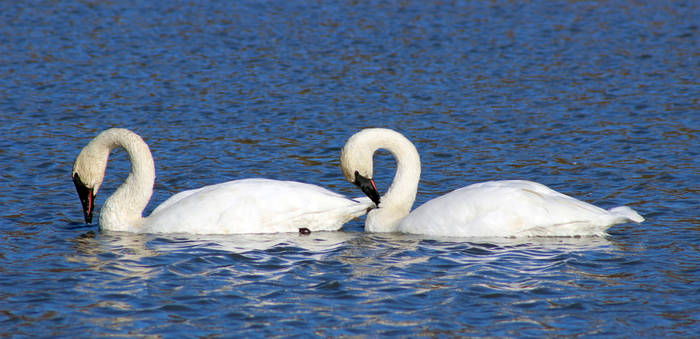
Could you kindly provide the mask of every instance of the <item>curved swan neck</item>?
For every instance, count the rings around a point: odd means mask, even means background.
[[[365,230],[371,232],[392,232],[397,230],[399,222],[409,213],[416,197],[420,177],[421,167],[419,154],[414,145],[403,135],[393,130],[380,128],[373,128],[361,131],[352,136],[348,141],[341,157],[341,161],[344,165],[343,169],[346,173],[346,177],[350,178],[351,169],[356,168],[362,175],[372,177],[373,157],[374,152],[379,149],[386,149],[394,156],[397,166],[396,173],[391,185],[385,195],[381,197],[378,208],[369,212],[365,224]],[[345,168],[346,163],[356,165]]]
[[[396,160],[397,168],[394,178],[387,192],[382,198],[382,202],[379,207],[390,207],[400,209],[405,212],[402,217],[408,214],[416,198],[418,186],[420,178],[421,166],[419,154],[414,145],[404,137],[399,138],[387,138],[385,144],[379,148],[385,149],[392,153]]]
[[[152,195],[155,178],[155,165],[149,147],[140,136],[126,129],[113,128],[102,132],[92,141],[85,148],[79,157],[85,152],[99,160],[90,165],[102,172],[95,190],[96,191],[102,181],[106,167],[109,154],[116,148],[123,148],[127,152],[131,165],[130,172],[127,178],[119,187],[106,201],[100,212],[100,228],[108,230],[127,231],[139,227],[143,221],[142,214]]]

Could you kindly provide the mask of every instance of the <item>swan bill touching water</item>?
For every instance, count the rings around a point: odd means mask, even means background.
[[[474,184],[461,188],[431,200],[411,211],[417,192],[421,169],[420,158],[415,146],[401,134],[393,130],[378,128],[371,128],[360,131],[349,138],[341,153],[342,168],[346,179],[359,186],[379,206],[366,214],[365,232],[397,232],[438,236],[481,237],[560,236],[603,236],[610,226],[631,221],[639,223],[645,219],[629,207],[623,206],[606,210],[555,191],[539,183],[521,180],[492,181]],[[372,180],[373,172],[373,153],[380,148],[388,150],[395,157],[397,168],[394,179],[385,195],[380,197]],[[369,180],[373,185],[366,185]]]
[[[99,214],[99,226],[101,230],[152,233],[228,234],[298,232],[305,234],[311,231],[334,231],[339,229],[347,222],[366,213],[376,205],[366,197],[350,199],[319,186],[297,182],[256,178],[232,181],[181,192],[171,197],[154,209],[151,215],[143,218],[142,214],[152,196],[155,179],[155,168],[150,149],[140,136],[126,129],[112,128],[102,132],[86,145],[78,155],[73,166],[72,177],[82,204],[86,223],[91,223],[95,204],[95,198],[103,181],[109,155],[116,147],[125,149],[132,165],[128,177],[106,201]]]

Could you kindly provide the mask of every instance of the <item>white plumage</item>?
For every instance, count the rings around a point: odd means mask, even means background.
[[[541,184],[522,180],[492,181],[470,185],[431,200],[410,212],[416,195],[420,174],[420,158],[414,145],[400,133],[388,129],[374,128],[360,131],[350,138],[343,149],[341,156],[344,174],[348,180],[355,183],[357,175],[371,179],[373,172],[372,155],[378,148],[388,149],[396,157],[397,171],[394,180],[385,195],[381,197],[377,208],[369,212],[366,219],[365,230],[371,232],[396,232],[440,236],[484,237],[555,236],[573,236],[604,235],[609,226],[630,221],[641,222],[645,219],[628,207],[624,206],[606,210],[555,191]]]
[[[128,152],[132,170],[124,183],[108,198],[100,212],[100,228],[105,230],[152,233],[226,234],[296,232],[303,228],[313,231],[327,231],[338,230],[347,222],[364,214],[375,205],[367,198],[350,199],[321,187],[305,183],[264,179],[246,179],[227,182],[178,193],[161,204],[147,217],[141,216],[151,197],[155,178],[154,163],[148,146],[139,136],[129,130],[115,128],[103,131],[86,146],[77,157],[73,169],[73,178],[84,208],[86,223],[91,221],[95,197],[103,180],[109,154],[114,148],[122,147]]]
[[[473,184],[456,190],[431,200],[420,206],[403,219],[399,225],[399,232],[445,236],[558,236],[605,235],[605,230],[612,225],[629,221],[642,222],[643,218],[627,207],[606,210],[555,191],[539,183],[521,180],[495,181]]]
[[[157,233],[179,232],[209,234],[258,233],[296,232],[301,228],[307,228],[312,231],[334,231],[340,229],[342,225],[359,216],[364,215],[373,204],[368,198],[353,200],[318,186],[299,182],[264,179],[242,179],[203,187],[198,189],[181,192],[168,199],[154,210],[143,225],[141,232]]]

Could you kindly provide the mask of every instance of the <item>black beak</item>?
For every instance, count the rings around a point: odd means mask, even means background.
[[[373,179],[363,177],[358,171],[355,171],[355,179],[354,184],[360,188],[377,206],[379,206],[380,200],[380,196]]]
[[[73,180],[83,208],[85,223],[90,224],[92,220],[92,214],[94,207],[94,200],[95,196],[93,192],[93,188],[89,188],[82,182],[77,173],[73,175]]]

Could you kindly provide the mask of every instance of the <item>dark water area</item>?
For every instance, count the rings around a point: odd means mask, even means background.
[[[258,2],[55,1],[13,2],[0,2],[0,301],[0,333],[4,337],[97,337],[188,336],[192,337],[471,336],[521,337],[525,336],[688,337],[700,331],[700,104],[700,8],[696,2],[574,2],[546,3],[406,1],[324,2],[280,1]],[[147,213],[176,192],[234,179],[259,177],[310,182],[353,197],[362,193],[344,180],[339,167],[339,151],[349,136],[365,127],[393,127],[413,141],[421,154],[422,174],[416,205],[474,182],[505,179],[529,179],[604,208],[627,204],[646,218],[645,223],[613,226],[606,238],[432,238],[406,235],[363,233],[363,218],[347,223],[341,232],[224,236],[99,232],[96,225],[86,225],[69,173],[80,149],[101,130],[111,127],[127,127],[144,137],[155,157],[157,180]],[[113,153],[97,203],[98,209],[126,176],[129,166],[124,152]],[[382,192],[389,186],[396,166],[387,152],[375,156],[375,179]]]

